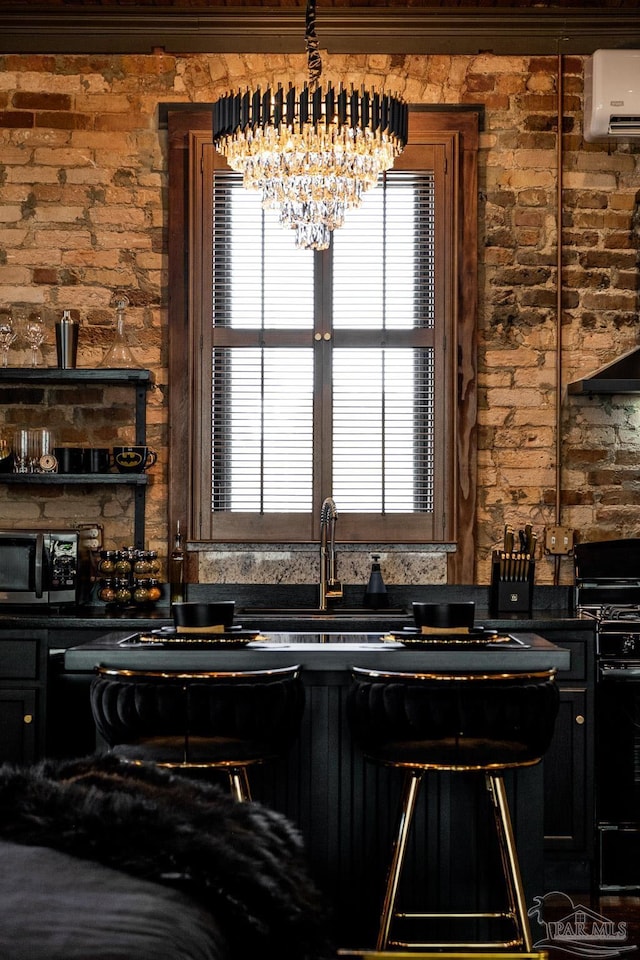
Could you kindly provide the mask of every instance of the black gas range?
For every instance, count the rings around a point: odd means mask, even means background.
[[[596,809],[598,849],[598,885],[601,892],[640,891],[640,729],[640,538],[578,544],[575,551],[576,607],[581,616],[592,617],[596,624],[596,685],[595,708]]]
[[[582,607],[579,611],[581,615],[593,618],[596,623],[596,651],[598,674],[618,675],[622,678],[640,678],[640,603],[634,604],[605,604],[593,609]]]
[[[599,670],[621,670],[627,676],[640,676],[640,539],[630,539],[592,542],[576,545],[575,556],[576,607],[581,616],[592,617],[596,622],[596,652]]]

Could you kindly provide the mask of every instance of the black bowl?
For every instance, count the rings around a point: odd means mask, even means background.
[[[177,628],[209,628],[219,626],[229,629],[233,625],[235,601],[207,602],[197,602],[181,602],[172,604],[172,611],[174,622]]]
[[[474,626],[475,608],[475,602],[464,602],[439,603],[429,602],[412,602],[414,622],[418,628],[426,627],[441,628],[470,628]]]

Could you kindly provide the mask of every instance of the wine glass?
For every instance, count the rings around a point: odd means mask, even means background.
[[[6,313],[0,315],[0,349],[2,353],[2,367],[8,367],[8,355],[11,344],[15,341],[17,334],[14,328],[14,324],[10,315]]]
[[[24,327],[24,336],[31,349],[31,366],[36,367],[39,365],[41,354],[40,348],[45,339],[45,330],[43,321],[39,314],[32,314],[26,320]]]

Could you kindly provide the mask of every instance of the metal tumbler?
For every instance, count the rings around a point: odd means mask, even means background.
[[[64,369],[72,369],[76,367],[78,335],[78,324],[73,321],[69,315],[68,311],[64,311],[61,321],[56,322],[55,327],[57,357],[58,367]]]

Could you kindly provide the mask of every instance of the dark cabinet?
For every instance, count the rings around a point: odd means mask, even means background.
[[[585,846],[587,821],[587,762],[586,709],[587,693],[585,689],[563,687],[560,691],[560,704],[555,737],[544,761],[545,781],[545,842],[548,849],[580,850]]]
[[[46,631],[13,631],[0,631],[0,762],[29,763],[43,756],[45,740],[47,662],[47,640]]]
[[[36,719],[38,708],[36,691],[32,689],[9,689],[1,687],[2,681],[0,678],[0,761],[20,764],[30,762],[36,758],[38,742]]]
[[[551,642],[572,652],[570,669],[558,673],[560,704],[554,737],[544,760],[545,885],[547,889],[587,890],[591,887],[594,844],[594,631],[565,629],[539,631]]]

